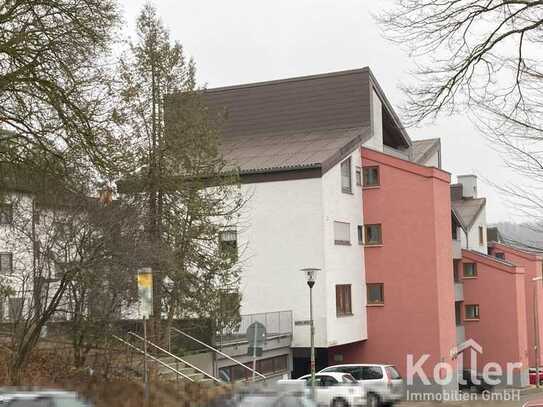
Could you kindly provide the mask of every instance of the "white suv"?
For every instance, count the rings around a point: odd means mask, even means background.
[[[393,365],[361,364],[345,364],[327,367],[318,373],[336,372],[347,373],[351,374],[358,382],[362,384],[367,400],[368,407],[376,407],[382,405],[391,405],[402,400],[404,393],[404,384],[401,376]]]

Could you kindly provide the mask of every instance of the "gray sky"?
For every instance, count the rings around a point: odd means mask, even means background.
[[[272,1],[244,0],[154,0],[154,4],[173,38],[180,41],[188,54],[196,60],[199,83],[212,87],[322,73],[369,66],[394,106],[401,103],[403,97],[397,86],[407,79],[410,62],[397,46],[382,39],[371,14],[390,3],[390,0],[276,0]],[[515,213],[497,192],[481,178],[487,179],[494,183],[513,182],[516,177],[503,163],[498,154],[465,117],[458,116],[441,119],[434,124],[408,130],[413,139],[442,137],[443,169],[455,175],[473,173],[480,177],[480,195],[488,197],[487,214],[489,222],[513,220]],[[146,0],[120,0],[126,22],[126,35],[133,36],[135,19]]]

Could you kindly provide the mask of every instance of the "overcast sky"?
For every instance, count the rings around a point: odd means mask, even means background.
[[[323,73],[369,66],[394,106],[401,104],[403,97],[397,86],[407,79],[410,62],[397,46],[383,39],[371,14],[390,4],[390,0],[280,0],[268,1],[246,0],[154,0],[154,4],[173,38],[181,42],[187,54],[196,60],[199,83],[212,87]],[[480,177],[479,187],[480,195],[487,197],[487,217],[489,222],[513,220],[516,213],[483,178],[495,183],[513,182],[514,176],[504,165],[499,155],[466,118],[459,116],[441,119],[434,124],[408,130],[413,139],[441,137],[442,141],[443,168],[455,175],[473,173]],[[133,37],[136,17],[146,0],[120,0],[126,24],[125,35]]]

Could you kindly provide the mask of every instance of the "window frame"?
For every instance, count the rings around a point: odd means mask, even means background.
[[[383,241],[382,224],[378,223],[374,223],[376,224],[365,224],[364,227],[364,246],[381,246],[383,245]],[[368,235],[368,229],[371,227],[378,227],[379,231],[379,241],[373,241],[369,240]]]
[[[479,232],[479,245],[484,245],[484,230],[483,226],[479,226],[478,228]]]
[[[382,306],[385,304],[384,289],[384,283],[366,283],[366,287],[367,303],[368,306]],[[370,301],[370,289],[373,287],[379,287],[380,289],[380,296],[382,298],[378,301]]]
[[[236,229],[227,229],[219,231],[218,236],[218,241],[219,251],[222,256],[230,259],[234,264],[239,260],[238,234]],[[233,234],[235,238],[230,240],[223,239],[223,235],[224,236],[229,234]],[[227,247],[231,245],[233,247]]]
[[[335,284],[336,298],[336,316],[338,317],[353,316],[352,307],[352,284]]]
[[[355,180],[356,186],[362,186],[363,182],[363,178],[362,167],[358,166],[356,166],[355,169]]]
[[[10,258],[10,271],[8,272],[4,272],[4,270],[2,270],[2,262],[0,258],[0,275],[12,275],[14,270],[13,269],[13,253],[11,252],[0,252],[0,256],[8,255]]]
[[[350,228],[351,224],[347,222],[338,221],[334,221],[333,225],[334,231],[333,229],[334,239],[334,243],[335,245],[339,245],[350,246],[351,244],[351,233]],[[338,224],[347,225],[348,229],[348,240],[337,239],[336,228],[336,224]]]
[[[380,167],[377,165],[372,165],[370,166],[363,166],[362,169],[362,184],[363,188],[374,188],[379,187],[381,186],[380,179],[381,181],[380,174]],[[376,182],[371,184],[367,183],[369,171],[371,171],[372,170],[376,170]]]
[[[477,264],[474,262],[463,262],[462,265],[462,278],[465,279],[474,279],[478,277],[478,275]],[[473,267],[473,274],[471,275],[467,275],[466,272],[466,266],[469,266],[467,265],[472,265]]]
[[[352,194],[353,189],[352,180],[352,159],[350,156],[341,162],[340,167],[341,183],[341,187],[342,193]],[[344,186],[344,175],[346,178],[347,174],[344,174],[344,165],[348,165],[348,176],[349,186]]]
[[[360,245],[364,245],[364,225],[357,225],[357,232],[358,244]]]
[[[0,204],[0,226],[8,226],[13,224],[13,203],[7,203],[5,202]],[[7,214],[8,221],[3,223],[2,219],[4,218],[3,214]]]
[[[464,321],[479,321],[480,319],[480,305],[478,304],[464,304]],[[474,317],[468,317],[469,313],[468,311],[469,307],[473,307],[474,313]]]

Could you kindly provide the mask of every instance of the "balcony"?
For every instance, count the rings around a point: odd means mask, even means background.
[[[465,342],[465,327],[462,325],[457,325],[456,328],[456,343],[457,345],[462,343]]]
[[[452,239],[452,245],[453,259],[461,259],[462,257],[461,239]]]
[[[459,282],[455,282],[454,284],[455,294],[455,302],[464,300],[463,289],[463,283]]]

